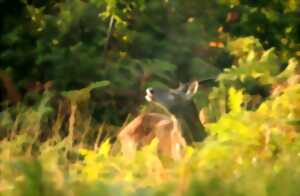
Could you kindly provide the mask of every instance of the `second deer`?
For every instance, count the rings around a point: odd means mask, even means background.
[[[158,105],[166,110],[170,114],[150,113],[141,114],[133,120],[120,131],[118,138],[121,144],[122,152],[126,155],[133,155],[137,149],[150,143],[155,138],[159,139],[158,150],[161,155],[175,159],[179,159],[182,155],[183,151],[182,150],[187,144],[190,145],[195,142],[200,142],[204,140],[206,136],[203,125],[201,123],[198,117],[198,112],[192,98],[197,91],[199,86],[199,81],[194,81],[185,85],[181,84],[177,89],[150,88],[146,89],[146,100]]]

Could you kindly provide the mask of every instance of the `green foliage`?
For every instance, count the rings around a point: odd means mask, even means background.
[[[300,67],[297,57],[299,53],[299,3],[295,0],[282,1],[274,0],[269,1],[225,0],[199,2],[194,0],[160,1],[96,0],[32,1],[20,0],[13,12],[9,1],[0,1],[1,21],[1,70],[11,75],[17,89],[24,91],[22,100],[15,105],[5,102],[1,104],[0,119],[0,195],[298,195],[300,176],[299,158],[300,144],[299,136],[300,124]],[[205,106],[208,121],[204,124],[209,135],[202,144],[186,147],[182,158],[176,161],[162,160],[158,153],[158,140],[154,140],[131,157],[126,157],[119,152],[115,137],[125,117],[131,112],[135,113],[142,101],[145,88],[151,86],[175,86],[176,80],[186,80],[206,78],[217,75],[217,85],[211,89],[202,89],[195,99],[198,106]],[[45,87],[47,81],[54,81],[54,87]],[[0,91],[6,82],[1,78]],[[41,89],[31,84],[41,84]],[[221,67],[226,69],[219,74]]]
[[[228,6],[228,13],[223,26],[226,32],[227,32],[234,36],[254,36],[259,39],[264,47],[267,48],[275,47],[277,50],[280,57],[283,61],[287,61],[291,56],[299,56],[299,24],[298,17],[300,5],[298,1],[294,0],[283,1],[273,0],[252,1],[246,0],[235,1],[223,0],[219,2]]]
[[[229,90],[229,96],[228,103],[230,110],[234,112],[238,112],[242,110],[241,106],[243,102],[243,93],[244,92],[240,91],[235,90],[237,89],[231,88]]]
[[[88,86],[84,88],[83,89],[70,91],[65,92],[61,93],[70,100],[72,104],[78,104],[82,103],[87,104],[89,100],[90,102],[91,91],[97,88],[104,87],[110,84],[108,81],[98,81],[100,82],[96,82],[92,83]]]
[[[44,119],[49,119],[53,111],[49,110],[51,101],[58,99],[54,92],[48,91],[40,98],[37,105],[30,107],[20,104],[18,107],[3,111],[0,126],[7,129],[8,136],[0,142],[0,174],[1,194],[7,195],[45,195],[49,194],[62,195],[92,195],[96,194],[113,195],[164,195],[168,194],[191,195],[286,195],[297,195],[300,177],[299,158],[300,144],[299,140],[300,102],[300,86],[298,80],[288,81],[299,74],[299,64],[295,59],[291,59],[285,70],[271,72],[268,68],[277,67],[276,55],[269,51],[250,47],[241,54],[234,62],[243,62],[247,59],[247,65],[242,63],[219,75],[219,86],[215,87],[210,96],[209,109],[215,108],[223,102],[228,107],[228,111],[218,112],[220,116],[206,125],[209,136],[201,145],[185,147],[185,153],[180,161],[161,160],[157,152],[158,140],[154,139],[150,145],[144,147],[132,157],[127,157],[114,150],[115,144],[110,143],[109,139],[101,139],[102,131],[110,128],[102,124],[98,125],[91,121],[89,106],[92,91],[102,91],[109,86],[107,81],[102,81],[91,84],[85,88],[64,93],[61,104],[70,105],[67,117],[58,111],[54,121],[48,121],[46,125],[51,127],[49,136],[43,140],[35,135],[43,135],[45,124]],[[278,93],[271,92],[253,108],[249,109],[246,105],[254,98],[243,85],[250,80],[243,80],[244,76],[257,79],[264,84],[271,83],[275,85],[284,84],[284,88]],[[242,43],[251,42],[252,38],[238,39]],[[62,127],[63,117],[69,126]],[[68,134],[56,134],[65,130]],[[223,98],[222,93],[227,94],[227,98]],[[261,69],[258,65],[269,67]],[[247,58],[253,54],[256,58]],[[232,78],[227,75],[237,76]],[[247,82],[241,83],[236,80]],[[242,68],[248,66],[247,70]],[[258,40],[253,39],[254,43]]]
[[[108,105],[97,104],[97,111],[95,115],[99,117],[101,112],[105,114],[102,120],[106,119],[115,124],[120,124],[128,112],[136,112],[136,108],[141,101],[145,87],[155,84],[161,86],[165,84],[176,86],[178,80],[187,81],[191,78],[205,78],[216,75],[220,71],[217,67],[225,67],[229,65],[225,61],[226,56],[224,50],[208,47],[210,41],[215,39],[217,27],[220,25],[218,19],[223,14],[223,8],[213,1],[199,4],[192,0],[186,1],[151,1],[137,0],[133,1],[101,0],[70,0],[60,1],[52,0],[47,2],[33,1],[21,1],[18,14],[21,20],[12,20],[9,11],[4,11],[2,36],[0,40],[1,50],[0,58],[2,62],[3,69],[12,75],[18,89],[26,92],[30,91],[30,87],[37,82],[45,83],[53,80],[55,89],[67,91],[84,87],[95,81],[108,80],[112,83],[99,97],[106,97]],[[12,6],[8,1],[3,4],[9,10]],[[120,105],[124,107],[124,111],[118,111]],[[131,89],[138,89],[134,94]],[[108,112],[107,107],[111,108]]]

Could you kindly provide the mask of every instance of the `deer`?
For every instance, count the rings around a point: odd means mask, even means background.
[[[156,113],[142,113],[121,129],[118,135],[118,140],[120,141],[122,153],[128,156],[133,156],[136,150],[150,143],[154,138],[158,138],[158,151],[162,156],[177,160],[181,158],[183,154],[183,149],[188,145],[192,145],[196,142],[201,142],[206,138],[207,134],[202,123],[200,122],[197,109],[192,99],[198,90],[199,85],[199,81],[193,81],[187,84],[180,84],[177,89],[163,88],[146,88],[145,100],[162,108],[166,111],[166,114]]]

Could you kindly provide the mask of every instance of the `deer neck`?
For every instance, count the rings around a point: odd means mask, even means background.
[[[175,107],[177,108],[170,111],[173,114],[179,122],[182,130],[182,134],[188,144],[192,144],[191,143],[196,141],[197,142],[204,140],[206,136],[203,125],[201,123],[198,117],[198,112],[193,102],[190,102],[181,107]]]

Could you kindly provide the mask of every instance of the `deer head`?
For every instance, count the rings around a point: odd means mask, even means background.
[[[164,108],[174,116],[178,120],[182,127],[182,133],[184,137],[188,144],[190,144],[193,142],[201,141],[205,138],[206,134],[203,126],[199,120],[198,116],[198,112],[192,99],[192,98],[196,93],[198,89],[199,85],[199,81],[194,81],[188,84],[182,84],[176,89],[150,88],[146,89],[146,95],[145,97],[147,101],[152,102]]]
[[[134,119],[128,124],[122,128],[118,136],[118,138],[121,144],[122,152],[127,155],[130,156],[135,153],[136,149],[148,144],[155,138],[159,139],[158,151],[163,155],[176,160],[180,158],[182,154],[182,149],[186,144],[190,144],[196,141],[202,141],[206,135],[203,127],[199,120],[197,110],[192,100],[193,95],[197,92],[199,84],[195,81],[188,84],[182,84],[176,89],[150,88],[146,89],[146,95],[145,97],[147,101],[157,104],[167,110],[171,115],[156,113],[149,113],[141,114]]]

